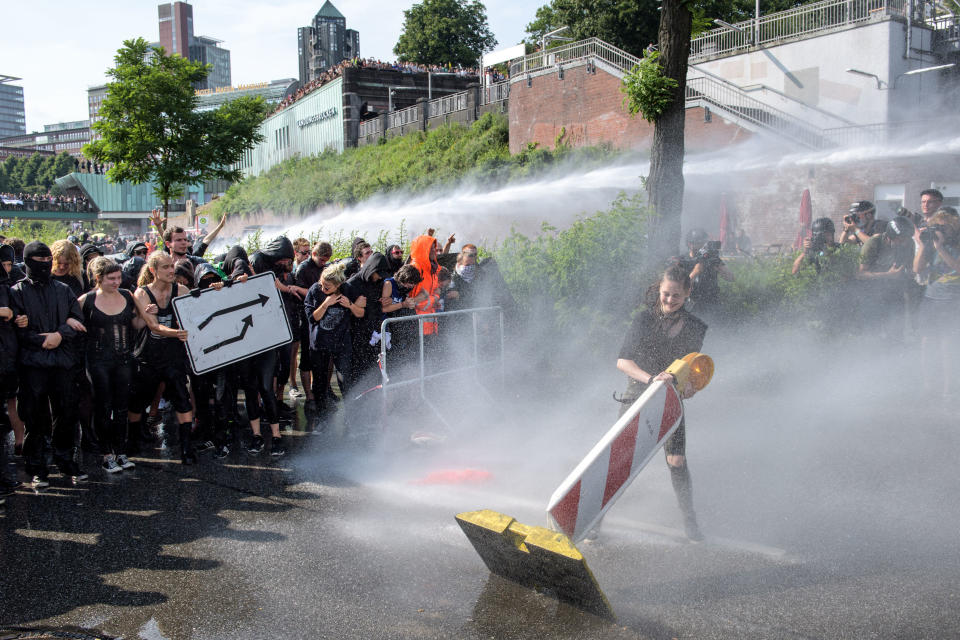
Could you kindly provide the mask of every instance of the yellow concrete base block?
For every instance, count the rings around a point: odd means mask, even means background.
[[[491,510],[482,510],[457,514],[456,520],[490,571],[526,587],[553,592],[558,599],[601,617],[615,619],[609,603],[588,567],[584,558],[566,535],[541,527],[524,525],[511,517]]]

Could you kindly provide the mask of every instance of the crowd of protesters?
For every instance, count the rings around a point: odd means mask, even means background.
[[[220,460],[241,449],[254,456],[266,451],[275,458],[287,453],[280,427],[291,426],[292,408],[284,402],[287,384],[290,398],[303,398],[310,432],[326,431],[339,404],[347,429],[365,428],[353,407],[354,392],[378,385],[381,342],[399,362],[420,345],[417,323],[405,322],[380,335],[382,319],[512,302],[497,269],[478,262],[477,246],[465,243],[457,254],[450,253],[454,235],[442,246],[430,233],[413,239],[408,254],[397,244],[377,253],[363,238],[354,239],[351,256],[332,263],[332,245],[279,236],[249,256],[239,244],[211,260],[202,257],[223,226],[223,219],[215,229],[192,243],[182,227],[166,228],[156,246],[134,237],[120,253],[106,254],[103,247],[74,235],[49,245],[5,237],[0,245],[0,445],[0,501],[22,484],[10,462],[20,455],[26,480],[36,488],[48,487],[51,464],[71,483],[86,481],[95,458],[100,473],[113,474],[135,467],[134,456],[162,441],[177,444],[182,464],[195,464],[203,451]],[[178,296],[242,284],[251,276],[272,273],[295,339],[288,344],[199,375],[192,373],[184,345],[188,332],[179,326],[171,301]],[[424,341],[435,350],[445,325],[435,319],[423,322]]]
[[[345,60],[323,72],[320,76],[298,88],[293,94],[285,98],[277,104],[274,113],[281,111],[326,84],[342,76],[344,68],[366,68],[411,74],[416,73],[431,73],[435,74],[444,73],[454,74],[460,77],[479,77],[479,71],[473,68],[433,65],[425,65],[406,62],[384,62],[374,58],[367,59],[356,58]],[[499,82],[507,79],[497,71],[491,70],[491,81]]]
[[[82,196],[55,195],[50,193],[5,193],[0,193],[0,211],[60,211],[79,212],[96,211],[94,205],[86,198]]]

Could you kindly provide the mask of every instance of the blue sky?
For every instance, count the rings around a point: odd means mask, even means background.
[[[37,0],[18,2],[10,0],[3,6],[4,36],[0,41],[0,73],[22,78],[17,84],[24,88],[27,131],[41,130],[44,124],[87,119],[86,88],[104,82],[104,71],[113,64],[113,57],[123,40],[139,36],[151,41],[158,40],[157,0]],[[232,78],[234,85],[297,76],[296,28],[308,24],[324,0],[192,0],[195,34],[219,38],[231,52]],[[336,7],[345,15],[348,27],[360,31],[362,56],[393,60],[392,48],[400,34],[404,10],[416,3],[412,0],[333,0]],[[545,0],[486,0],[489,23],[501,47],[516,44],[524,37],[524,28]]]

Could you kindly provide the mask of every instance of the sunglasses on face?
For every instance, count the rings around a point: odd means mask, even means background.
[[[295,253],[298,255],[309,255],[310,252],[306,250],[302,250]]]

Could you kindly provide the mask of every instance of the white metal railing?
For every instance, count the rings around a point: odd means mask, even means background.
[[[410,107],[392,112],[388,114],[388,128],[392,128],[401,127],[412,122],[418,121],[420,117],[420,105],[415,105]]]
[[[427,102],[427,117],[436,117],[466,109],[467,99],[467,92],[465,91],[443,96]]]
[[[740,22],[732,25],[740,30],[734,30],[724,27],[713,29],[692,40],[690,58],[694,61],[720,54],[725,54],[750,47],[813,34],[821,31],[891,16],[906,17],[910,0],[822,0],[817,2],[763,16],[757,21],[753,19]]]
[[[510,81],[505,81],[498,83],[489,85],[481,89],[481,104],[488,104],[503,101],[509,99],[510,89]]]
[[[359,137],[363,138],[370,135],[375,135],[381,133],[381,121],[379,117],[359,123]]]
[[[708,106],[721,110],[761,128],[772,130],[787,138],[811,148],[823,148],[825,141],[822,132],[805,121],[786,112],[777,109],[748,95],[735,85],[706,76],[687,78],[686,93],[687,102],[703,101]]]
[[[522,74],[548,69],[555,68],[559,65],[584,59],[595,59],[604,61],[625,72],[631,69],[640,62],[639,58],[601,40],[596,37],[584,40],[570,43],[525,56],[512,62],[510,66],[511,81],[518,81]]]
[[[426,391],[426,382],[437,377],[448,377],[456,373],[471,372],[477,374],[480,370],[494,365],[498,368],[501,385],[504,377],[504,314],[501,307],[482,307],[452,311],[386,318],[381,322],[380,336],[388,335],[390,328],[403,324],[415,323],[417,335],[415,375],[400,381],[394,372],[399,358],[388,349],[385,339],[380,341],[380,355],[381,389],[384,411],[386,411],[388,391],[416,385],[421,398],[442,421],[447,422],[430,400]],[[440,323],[441,339],[451,338],[466,347],[465,335],[442,333],[449,329],[449,323],[456,317],[470,320],[472,341],[469,345],[469,352],[457,353],[457,358],[448,360],[453,366],[445,367],[442,359],[431,358],[427,353],[424,335],[424,323]],[[498,349],[495,357],[484,360],[481,351],[480,319],[481,315],[495,315],[497,319],[494,325]],[[409,355],[409,362],[414,363],[412,345],[401,345]],[[478,385],[474,390],[483,388]]]

